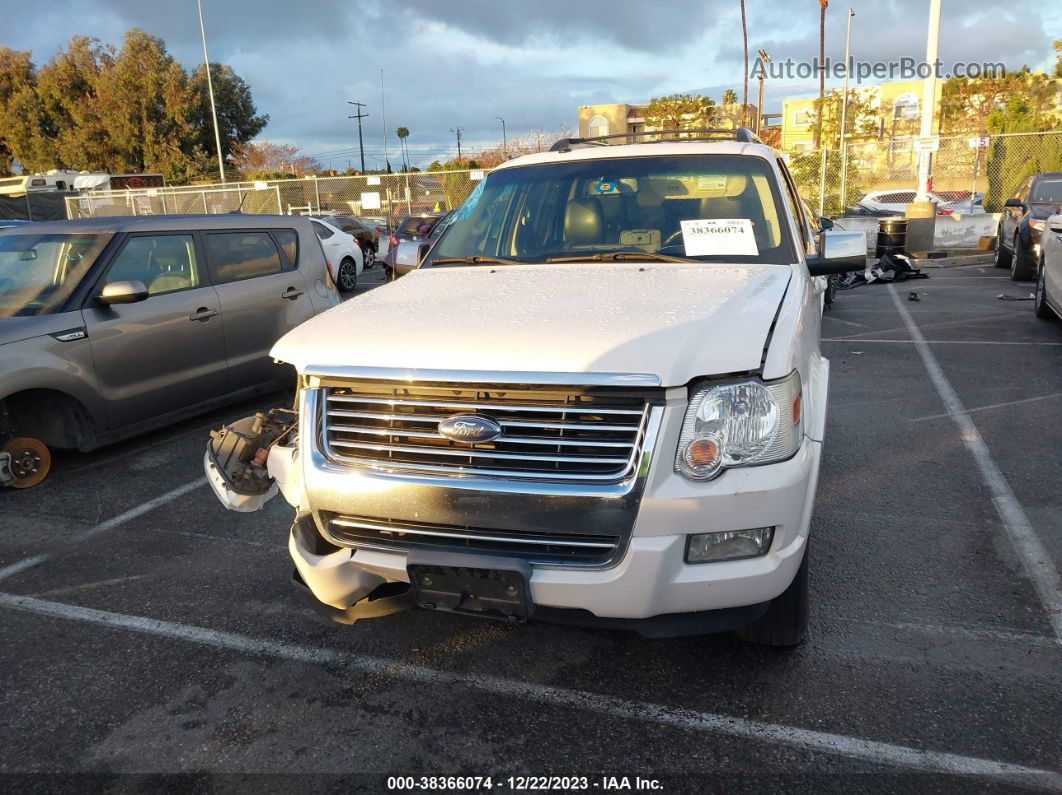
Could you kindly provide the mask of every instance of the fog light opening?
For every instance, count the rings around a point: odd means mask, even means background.
[[[773,538],[774,527],[767,527],[736,531],[728,531],[697,534],[688,536],[685,559],[687,563],[703,563],[730,560],[738,560],[763,556],[769,551]]]

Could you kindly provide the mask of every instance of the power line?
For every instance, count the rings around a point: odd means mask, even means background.
[[[347,118],[357,118],[358,124],[359,147],[361,154],[361,169],[363,173],[366,169],[365,164],[364,148],[362,132],[362,119],[368,117],[368,114],[363,114],[362,109],[366,104],[356,101],[348,101],[348,104],[356,106],[357,110],[356,114]]]
[[[462,129],[459,125],[458,127],[450,129],[450,132],[456,134],[457,150],[457,159],[460,160],[461,158],[461,139]]]

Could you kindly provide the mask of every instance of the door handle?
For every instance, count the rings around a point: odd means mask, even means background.
[[[301,296],[304,291],[293,287],[289,287],[281,296],[282,298],[290,300],[294,300]]]
[[[210,309],[206,307],[199,307],[195,312],[189,315],[189,320],[194,321],[206,322],[212,317],[217,315],[219,312],[215,309]]]

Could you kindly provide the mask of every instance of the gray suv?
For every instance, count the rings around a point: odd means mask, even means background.
[[[41,223],[0,231],[0,486],[29,487],[43,480],[50,466],[50,448],[90,450],[179,420],[208,409],[290,384],[290,368],[276,364],[269,356],[270,346],[294,327],[340,302],[324,256],[308,219],[288,216],[199,216],[127,217]]]

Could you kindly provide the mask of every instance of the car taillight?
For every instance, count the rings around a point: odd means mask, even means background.
[[[953,209],[937,209],[937,215],[945,216],[949,216],[953,214]]]

